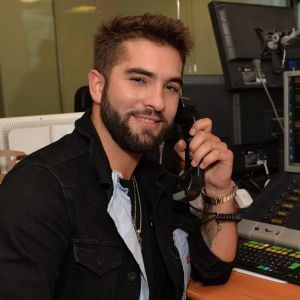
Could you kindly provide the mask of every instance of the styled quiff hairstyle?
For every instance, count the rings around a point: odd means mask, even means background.
[[[162,15],[146,13],[138,16],[126,16],[124,17],[118,16],[107,22],[102,24],[95,35],[94,42],[94,68],[96,69],[106,77],[108,77],[113,66],[115,66],[125,56],[125,50],[123,44],[126,41],[144,38],[162,45],[167,45],[173,47],[179,52],[184,67],[187,58],[193,46],[191,35],[187,27],[179,20],[173,19]]]

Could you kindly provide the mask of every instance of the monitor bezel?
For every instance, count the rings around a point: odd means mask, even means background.
[[[291,172],[300,173],[300,162],[299,165],[293,164],[289,161],[290,153],[289,141],[290,121],[291,115],[289,110],[290,108],[290,102],[291,100],[289,92],[289,81],[291,77],[300,77],[300,70],[296,70],[292,71],[285,71],[283,74],[284,99],[284,171],[289,172]]]

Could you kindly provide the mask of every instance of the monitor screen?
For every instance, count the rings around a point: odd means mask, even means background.
[[[290,172],[295,172],[300,173],[300,71],[288,71],[284,73],[284,119],[285,123],[284,126],[285,130],[284,139],[284,167],[285,171]]]
[[[18,117],[0,118],[0,149],[7,149],[21,151],[29,154],[57,140],[64,135],[74,130],[74,121],[82,115],[82,112],[79,113],[67,113],[57,114],[41,115]],[[1,171],[6,172],[5,168],[7,164],[7,160],[1,157],[0,164]]]
[[[230,90],[235,89],[256,88],[261,87],[261,79],[265,82],[268,87],[275,88],[282,87],[282,74],[283,70],[299,67],[300,51],[299,32],[296,27],[296,21],[293,10],[287,7],[259,5],[251,4],[213,1],[209,3],[209,9],[218,49],[224,74],[226,87]],[[253,62],[254,59],[261,59],[261,78],[258,76],[257,71]]]

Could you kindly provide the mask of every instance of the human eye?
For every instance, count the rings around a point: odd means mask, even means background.
[[[174,84],[167,84],[166,87],[166,89],[172,93],[179,94],[180,90],[180,87]]]
[[[146,80],[144,78],[136,76],[132,77],[131,76],[130,80],[135,83],[140,85],[145,84],[146,84]]]

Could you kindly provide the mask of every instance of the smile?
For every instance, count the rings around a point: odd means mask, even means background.
[[[151,124],[160,122],[160,120],[155,120],[147,118],[146,118],[139,116],[136,115],[135,117],[141,121],[147,123]]]

